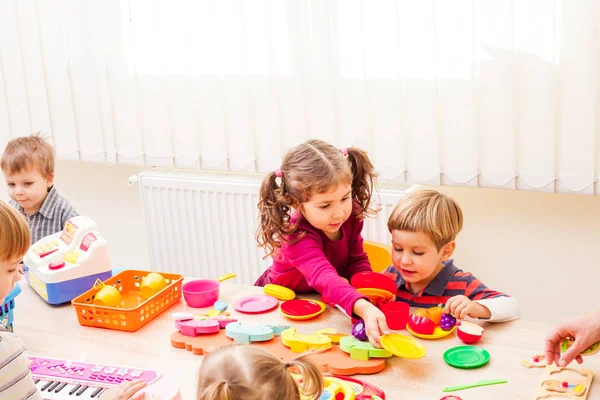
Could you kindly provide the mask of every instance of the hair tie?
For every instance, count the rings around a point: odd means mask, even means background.
[[[276,177],[281,178],[283,175],[283,173],[281,169],[276,169],[274,172],[276,176]]]
[[[347,157],[348,156],[348,152],[347,148],[341,148],[340,150],[344,157]]]
[[[284,365],[285,368],[287,369],[291,367],[291,366],[290,362],[286,362]]]

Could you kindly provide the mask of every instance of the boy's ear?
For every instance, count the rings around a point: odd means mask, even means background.
[[[54,182],[54,176],[55,175],[51,174],[46,178],[47,186],[48,188],[52,187],[52,186]]]
[[[444,245],[440,251],[440,260],[443,262],[448,260],[452,255],[456,247],[456,242],[453,240],[451,241],[445,245]]]

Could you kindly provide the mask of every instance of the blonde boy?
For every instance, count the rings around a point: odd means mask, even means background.
[[[463,216],[459,205],[449,197],[434,190],[420,190],[411,193],[400,200],[393,209],[388,221],[388,228],[392,235],[392,266],[388,267],[384,273],[394,279],[397,285],[396,299],[407,303],[411,306],[429,308],[441,303],[446,305],[446,309],[459,319],[467,317],[498,322],[505,322],[519,317],[519,308],[517,302],[506,294],[488,289],[483,283],[472,275],[455,267],[451,257],[456,246],[455,238],[462,228]]]
[[[0,200],[0,306],[11,291],[16,283],[20,280],[23,273],[21,261],[30,246],[30,231],[26,220],[16,210]],[[29,367],[29,360],[25,353],[25,347],[23,341],[13,333],[8,331],[5,326],[7,321],[0,321],[0,399],[18,399],[41,400],[43,397],[33,381]],[[124,400],[129,399],[146,386],[143,380],[125,382],[101,394],[100,400]],[[137,399],[144,399],[143,395]]]
[[[8,187],[8,192],[11,199],[10,204],[25,216],[31,229],[31,241],[34,243],[47,236],[62,230],[67,220],[72,217],[78,215],[68,201],[60,196],[54,186],[54,174],[55,160],[53,147],[38,134],[14,139],[8,143],[0,160],[0,164]]]

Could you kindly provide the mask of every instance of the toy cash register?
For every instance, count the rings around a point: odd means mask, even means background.
[[[96,225],[90,218],[83,216],[76,216],[67,221],[63,230],[41,239],[30,247],[24,258],[26,280],[33,289],[47,302],[51,304],[59,304],[68,302],[93,287],[96,279],[105,280],[112,276],[106,240],[95,231]]]

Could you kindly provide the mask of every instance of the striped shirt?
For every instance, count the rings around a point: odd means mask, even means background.
[[[28,216],[17,202],[11,199],[9,203],[16,209],[22,213],[28,221],[31,232],[31,243],[33,244],[42,239],[50,235],[63,230],[66,222],[70,218],[78,215],[68,201],[59,195],[55,187],[56,186],[52,186],[38,211],[32,215]]]
[[[504,297],[508,297],[506,294],[489,289],[478,279],[471,274],[463,271],[454,266],[453,260],[444,261],[444,267],[438,274],[429,284],[429,285],[417,293],[413,293],[407,283],[393,266],[388,267],[383,273],[391,278],[395,280],[398,288],[396,292],[397,301],[402,301],[407,303],[411,306],[423,308],[430,308],[440,304],[446,304],[447,300],[454,296],[463,295],[467,297],[471,300],[483,300]]]
[[[2,327],[0,327],[0,399],[21,400],[29,399],[32,400],[42,400],[42,396],[34,384],[29,367],[29,361],[25,353],[25,346],[20,338]]]

